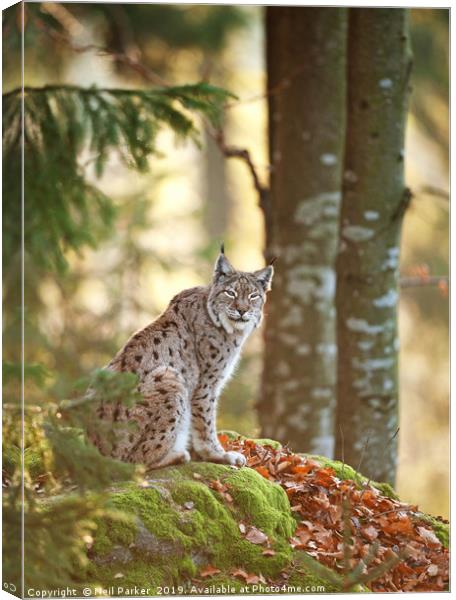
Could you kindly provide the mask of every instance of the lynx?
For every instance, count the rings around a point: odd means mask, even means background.
[[[241,466],[245,465],[245,458],[238,452],[226,452],[218,441],[216,430],[216,411],[218,398],[223,387],[231,375],[239,359],[242,346],[252,331],[261,323],[266,294],[270,289],[273,272],[272,265],[253,272],[236,271],[226,257],[222,246],[215,267],[211,284],[205,287],[196,287],[182,291],[172,299],[168,307],[155,321],[133,335],[107,366],[109,370],[135,372],[139,380],[138,389],[143,399],[130,409],[121,404],[99,406],[97,410],[99,418],[115,421],[135,422],[135,427],[120,429],[115,445],[107,451],[100,434],[91,437],[101,452],[127,462],[141,463],[150,469],[190,461],[190,449],[194,457],[203,460]]]

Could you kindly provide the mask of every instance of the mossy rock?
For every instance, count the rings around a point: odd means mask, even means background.
[[[90,584],[108,589],[110,595],[125,595],[125,589],[146,589],[139,595],[176,594],[227,594],[268,593],[264,589],[247,586],[231,573],[237,568],[262,576],[272,581],[281,581],[281,571],[287,571],[289,588],[269,593],[337,592],[343,590],[334,583],[335,579],[324,577],[317,570],[298,564],[288,541],[296,529],[296,521],[285,492],[279,485],[269,481],[252,469],[198,462],[153,471],[141,485],[131,483],[112,489],[109,493],[110,516],[99,519],[85,579]],[[311,456],[320,464],[334,468],[339,478],[351,479],[361,485],[368,480],[348,465],[319,456]],[[268,536],[268,545],[249,542],[239,528],[240,523],[257,528]],[[448,526],[431,517],[427,517],[443,544],[448,545]],[[201,570],[210,565],[220,570],[206,579],[200,576]],[[387,496],[398,497],[388,484],[374,484]],[[253,440],[266,446],[281,447],[277,441]],[[273,555],[262,554],[266,546],[275,550]],[[235,432],[222,432],[230,438],[238,437]],[[212,484],[219,481],[224,487]]]
[[[220,569],[221,573],[204,582],[204,586],[217,585],[238,591],[243,584],[228,573],[237,567],[248,572],[274,578],[292,562],[292,551],[288,541],[297,527],[286,494],[279,485],[270,482],[250,468],[237,469],[229,466],[194,462],[154,471],[153,476],[140,485],[128,484],[111,492],[108,506],[127,515],[123,518],[103,518],[99,520],[87,574],[89,580],[106,588],[112,586],[146,586],[152,595],[162,586],[186,586],[190,591],[192,578],[207,565]],[[275,553],[269,556],[262,553],[267,544],[255,544],[247,540],[238,525],[242,522],[247,527],[254,526],[268,536],[269,546]],[[308,573],[300,575],[304,585],[324,585]],[[208,486],[216,480],[225,485],[229,497]]]

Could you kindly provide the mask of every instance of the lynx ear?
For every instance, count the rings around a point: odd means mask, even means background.
[[[253,274],[256,278],[263,288],[265,292],[269,291],[271,288],[271,283],[274,272],[274,269],[272,265],[270,265],[262,269],[254,272]]]
[[[229,275],[234,274],[235,270],[227,259],[224,254],[223,244],[221,248],[221,252],[219,255],[215,264],[214,273],[213,277],[215,283],[222,280]]]

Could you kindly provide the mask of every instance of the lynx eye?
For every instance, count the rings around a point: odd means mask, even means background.
[[[251,300],[255,300],[259,298],[261,296],[257,293],[253,293],[249,295],[249,299]]]
[[[224,290],[224,292],[227,296],[231,298],[235,298],[237,295],[235,291],[233,290]]]

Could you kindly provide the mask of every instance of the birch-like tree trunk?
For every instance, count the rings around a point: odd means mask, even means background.
[[[277,255],[276,271],[267,310],[268,314],[265,336],[265,361],[260,399],[258,405],[262,434],[289,443],[293,449],[332,456],[334,448],[335,376],[336,372],[335,273],[344,144],[346,101],[346,51],[347,11],[343,8],[321,8],[267,7],[266,12],[267,57],[271,177],[270,198],[270,225],[267,229],[266,256]]]
[[[356,467],[361,460],[361,470],[373,479],[394,482],[396,466],[398,414],[398,342],[397,319],[399,247],[403,213],[410,198],[404,184],[404,144],[409,78],[411,67],[407,9],[357,9],[349,11],[348,82],[348,108],[343,197],[341,213],[341,239],[337,265],[338,388],[336,456]]]

